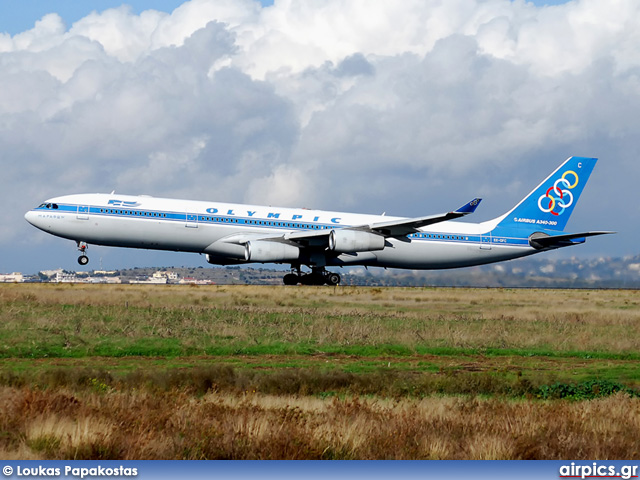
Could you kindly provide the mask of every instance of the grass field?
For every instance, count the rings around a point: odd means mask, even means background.
[[[0,412],[0,458],[575,458],[637,458],[640,453],[640,298],[637,291],[468,289],[326,287],[189,286],[9,284],[0,286]]]

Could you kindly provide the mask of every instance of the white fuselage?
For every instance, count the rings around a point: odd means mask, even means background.
[[[211,253],[208,248],[217,242],[236,237],[249,238],[273,237],[293,232],[320,232],[402,219],[393,217],[312,210],[184,200],[110,194],[82,194],[57,197],[28,212],[25,216],[30,223],[44,231],[57,236],[89,244],[122,247],[204,253]],[[415,269],[443,269],[484,264],[528,255],[540,251],[530,247],[527,236],[531,232],[501,231],[495,228],[499,219],[477,224],[452,221],[446,221],[422,228],[417,232],[401,238],[387,238],[384,249],[325,256],[326,265],[361,265]],[[295,263],[288,260],[276,263]]]

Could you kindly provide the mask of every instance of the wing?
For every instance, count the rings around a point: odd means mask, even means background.
[[[461,217],[474,212],[482,199],[476,198],[456,210],[442,214],[412,218],[400,219],[363,225],[331,228],[322,230],[311,230],[288,232],[276,235],[265,235],[260,233],[234,234],[218,240],[202,251],[208,255],[207,261],[211,263],[228,264],[242,263],[244,261],[271,262],[284,262],[298,259],[301,249],[319,253],[329,250],[335,255],[381,250],[385,248],[387,237],[402,237],[419,231],[421,227]]]
[[[399,237],[418,232],[420,228],[437,223],[462,217],[467,215],[473,213],[481,202],[481,198],[476,198],[461,207],[451,212],[435,215],[384,222],[377,223],[370,225],[358,227],[354,227],[354,229],[368,231],[380,234],[386,237]]]
[[[418,232],[421,227],[465,216],[474,212],[481,201],[479,197],[450,212],[428,216],[393,220],[386,222],[379,222],[367,225],[350,226],[341,228],[337,226],[335,230],[359,231],[366,232],[384,237],[400,237]],[[257,234],[245,235],[235,235],[223,241],[230,243],[243,244],[251,241],[260,240],[282,242],[309,248],[323,248],[329,246],[329,238],[333,229],[315,230],[290,232],[280,235],[265,236]]]

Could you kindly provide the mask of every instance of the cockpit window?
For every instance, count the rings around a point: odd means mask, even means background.
[[[51,204],[52,209],[57,209],[59,208],[57,204],[53,203],[54,204]]]

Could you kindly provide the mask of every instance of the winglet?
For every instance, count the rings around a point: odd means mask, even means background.
[[[476,198],[471,201],[454,211],[453,213],[457,213],[467,215],[465,214],[470,214],[474,212],[480,203],[482,199],[480,198]]]

